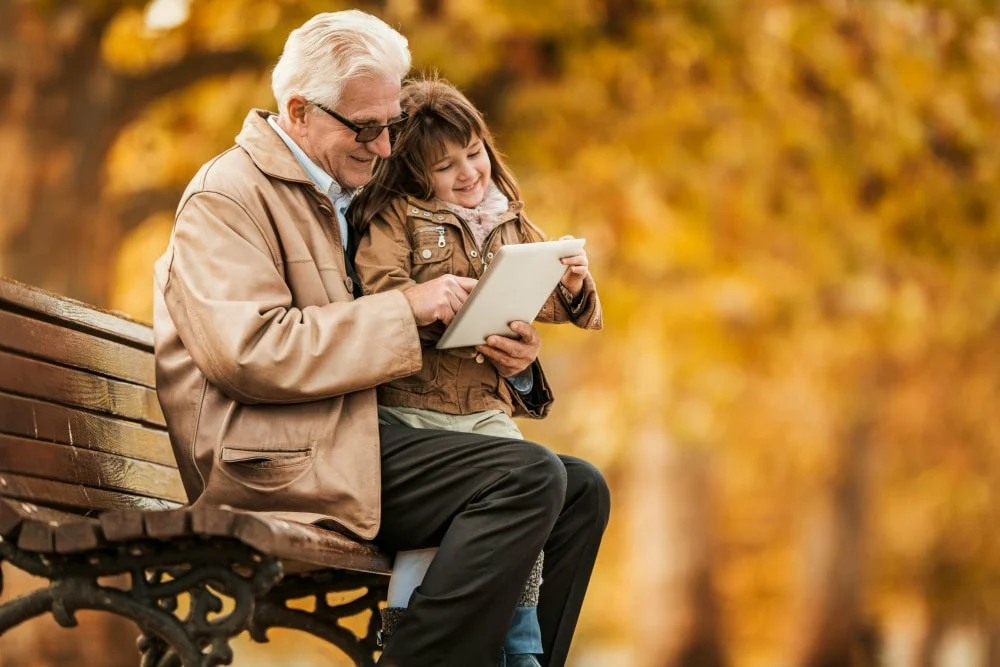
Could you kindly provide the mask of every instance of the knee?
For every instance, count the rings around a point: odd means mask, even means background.
[[[563,505],[567,488],[567,471],[560,457],[546,447],[527,441],[519,441],[517,456],[519,464],[516,470],[512,472],[523,486],[536,499],[538,504],[548,510],[553,516],[557,516]]]
[[[567,457],[565,464],[568,477],[567,504],[571,503],[578,504],[587,510],[589,515],[602,532],[607,526],[610,516],[611,501],[610,496],[610,490],[604,475],[593,464],[581,459]]]

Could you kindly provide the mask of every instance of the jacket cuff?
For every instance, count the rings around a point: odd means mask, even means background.
[[[516,390],[511,392],[514,410],[513,416],[540,419],[546,417],[554,400],[552,393],[539,361],[535,360],[531,366],[533,386],[528,394],[522,394]]]
[[[567,289],[560,282],[557,291],[561,300],[569,315],[570,319],[578,328],[597,330],[603,329],[602,310],[596,288],[596,284],[591,276],[587,276],[580,294],[574,300]]]

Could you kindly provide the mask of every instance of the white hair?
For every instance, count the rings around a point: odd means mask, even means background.
[[[281,116],[287,115],[287,102],[292,95],[300,95],[310,102],[317,102],[331,107],[335,106],[348,79],[359,76],[369,76],[389,82],[400,82],[410,69],[411,59],[406,38],[378,18],[358,10],[347,10],[316,15],[289,35],[282,54],[272,73],[272,88]]]

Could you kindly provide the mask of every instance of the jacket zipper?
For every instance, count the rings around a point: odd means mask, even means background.
[[[486,249],[491,246],[494,236],[500,233],[503,227],[508,222],[504,222],[493,229],[484,241],[481,249],[480,247],[480,258],[484,272],[488,265],[486,258]]]
[[[438,226],[434,227],[426,227],[414,230],[413,235],[415,239],[418,234],[429,233],[438,233],[438,240],[437,245],[442,248],[446,246],[445,235],[445,228],[442,226]]]

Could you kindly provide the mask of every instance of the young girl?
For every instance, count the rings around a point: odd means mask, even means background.
[[[499,157],[481,114],[456,88],[442,80],[407,81],[400,102],[408,117],[394,141],[392,157],[378,164],[373,180],[355,199],[349,215],[360,238],[354,264],[366,294],[406,288],[448,274],[480,278],[502,245],[542,241],[545,235],[525,217],[516,180]],[[486,357],[472,348],[435,350],[444,327],[441,323],[421,328],[423,364],[418,374],[378,387],[380,420],[420,428],[457,430],[511,438],[523,438],[511,416],[544,417],[551,399],[538,362],[515,378],[502,378]],[[584,252],[562,259],[568,270],[536,319],[545,322],[571,322],[582,328],[598,330],[602,327],[601,308]],[[536,611],[543,559],[540,553],[509,631],[501,664],[534,667],[542,648]],[[384,615],[384,631],[388,631],[425,573],[435,550],[398,553],[390,585],[389,608]],[[547,398],[541,409],[530,409],[523,397],[530,394]]]

